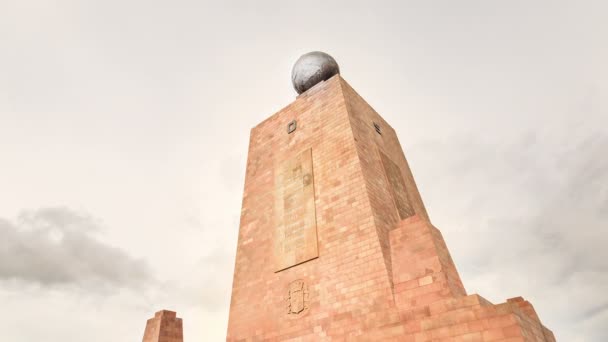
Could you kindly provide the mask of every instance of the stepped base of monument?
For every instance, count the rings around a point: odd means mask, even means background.
[[[431,341],[535,341],[550,342],[555,341],[553,333],[542,324],[532,305],[520,297],[513,298],[504,303],[495,305],[478,295],[467,295],[440,231],[427,220],[415,215],[399,222],[390,234],[393,293],[396,306],[400,316],[399,322],[376,328],[372,331],[361,336],[360,340]]]
[[[368,341],[435,341],[507,341],[511,342],[524,341],[554,342],[555,338],[552,332],[542,325],[531,304],[520,297],[513,298],[504,303],[495,305],[478,295],[471,295],[458,298],[442,300],[423,307],[401,313],[401,322],[381,327],[357,337],[353,336],[355,340]]]

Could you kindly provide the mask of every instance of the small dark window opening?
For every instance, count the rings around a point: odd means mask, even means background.
[[[289,134],[295,131],[297,126],[296,121],[297,120],[292,120],[287,126],[287,130],[288,134]]]
[[[374,126],[376,132],[381,135],[382,134],[381,129],[381,128],[377,123],[373,122],[373,126]]]

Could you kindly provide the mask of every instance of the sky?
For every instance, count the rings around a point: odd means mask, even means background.
[[[0,5],[0,269],[0,339],[4,341],[141,341],[146,321],[158,310],[171,309],[184,319],[185,341],[220,341],[225,339],[248,144],[249,129],[296,99],[290,80],[291,66],[300,55],[316,50],[328,52],[339,62],[342,77],[396,129],[432,221],[442,231],[468,293],[478,293],[497,304],[517,295],[531,301],[543,322],[562,341],[608,341],[608,75],[608,3],[604,1],[256,1],[56,0],[1,0]]]

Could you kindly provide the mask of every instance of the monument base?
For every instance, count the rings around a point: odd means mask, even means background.
[[[523,341],[555,342],[555,338],[552,332],[542,325],[531,304],[520,297],[513,298],[504,303],[494,305],[479,295],[475,294],[457,298],[438,301],[422,308],[408,311],[402,313],[402,324],[396,324],[380,327],[368,333],[358,337],[353,337],[357,340],[373,340],[414,342],[423,341]]]
[[[365,340],[437,341],[523,341],[556,342],[553,333],[542,324],[532,305],[521,297],[510,298],[504,303],[495,305],[477,294],[467,295],[461,283],[440,231],[425,220],[414,216],[400,222],[396,228],[390,232],[392,266],[394,274],[394,296],[401,322],[379,327],[356,339]]]

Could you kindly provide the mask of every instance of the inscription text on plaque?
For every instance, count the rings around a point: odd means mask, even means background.
[[[276,224],[274,235],[275,272],[277,272],[293,266],[318,257],[318,253],[313,179],[312,150],[308,149],[284,161],[278,167],[275,178],[275,202]]]

